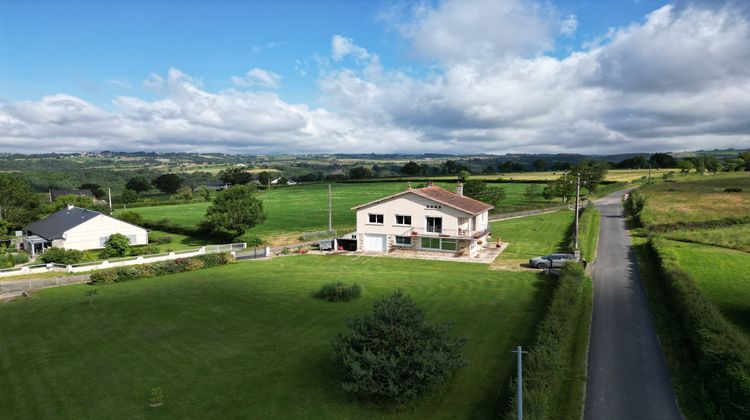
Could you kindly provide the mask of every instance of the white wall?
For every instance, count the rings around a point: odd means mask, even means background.
[[[426,217],[442,217],[442,226],[445,231],[455,233],[459,227],[465,228],[469,225],[459,226],[459,218],[471,218],[468,214],[453,208],[414,194],[407,194],[357,210],[357,233],[373,233],[403,236],[409,235],[412,227],[425,231],[426,227]],[[412,226],[399,226],[394,223],[396,214],[412,216]],[[374,225],[369,223],[369,213],[384,215],[384,225]],[[426,207],[430,205],[442,205],[441,209],[431,209]]]
[[[110,236],[115,233],[119,233],[129,237],[135,237],[131,241],[131,245],[144,245],[148,243],[148,234],[145,229],[129,224],[105,215],[99,215],[65,232],[64,237],[64,249],[70,249],[85,250],[103,248],[101,238]]]

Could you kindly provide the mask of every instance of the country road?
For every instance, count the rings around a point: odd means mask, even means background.
[[[594,303],[589,352],[584,420],[612,419],[681,419],[663,354],[658,342],[648,302],[639,274],[629,235],[626,230],[620,199],[626,190],[611,194],[594,202],[602,214],[597,258],[594,270]]]

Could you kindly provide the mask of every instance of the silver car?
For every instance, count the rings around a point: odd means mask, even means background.
[[[530,259],[529,263],[532,268],[546,269],[549,268],[559,268],[563,266],[566,262],[571,261],[576,262],[577,260],[575,254],[563,253],[555,253],[544,256],[538,257]]]

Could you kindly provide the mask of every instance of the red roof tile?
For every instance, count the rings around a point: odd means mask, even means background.
[[[458,194],[436,186],[430,186],[422,188],[408,190],[367,203],[352,208],[352,211],[407,194],[412,193],[467,213],[473,215],[479,214],[494,208],[494,206],[472,198],[458,195]]]

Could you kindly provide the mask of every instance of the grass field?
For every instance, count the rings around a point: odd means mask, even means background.
[[[750,269],[750,254],[740,251],[726,249],[718,247],[672,241],[670,241],[670,247],[675,253],[682,268],[689,272],[705,296],[710,300],[715,303],[725,317],[742,328],[746,333],[750,333]]]
[[[523,263],[528,263],[529,258],[567,250],[568,242],[567,237],[574,219],[574,211],[563,210],[555,212],[519,218],[491,222],[492,240],[496,241],[499,237],[502,242],[508,242],[509,246],[502,253],[495,262],[494,266],[511,267],[517,267]]]
[[[641,188],[648,198],[647,206],[640,218],[644,224],[650,225],[683,221],[696,221],[718,219],[731,216],[736,217],[750,215],[750,172],[737,172],[702,177],[695,175],[675,178],[676,182],[654,184]],[[735,193],[723,192],[727,188],[742,188],[743,192]]]
[[[727,227],[698,229],[681,229],[665,232],[662,236],[669,239],[695,243],[713,245],[750,252],[750,224],[740,225]]]
[[[473,175],[472,178],[479,179],[488,179],[495,180],[501,178],[505,180],[553,180],[559,178],[564,173],[561,171],[547,171],[543,172],[521,172],[497,174]],[[609,171],[605,180],[619,182],[629,182],[637,180],[648,175],[649,169],[615,169]],[[661,176],[661,174],[671,171],[680,171],[675,169],[664,169],[658,170],[654,169],[652,172],[652,177]],[[455,177],[437,177],[434,179],[455,179]]]
[[[258,193],[258,197],[262,200],[268,217],[264,223],[248,231],[247,235],[258,235],[269,239],[274,244],[297,242],[300,232],[319,231],[327,230],[328,224],[328,186],[324,184],[309,184],[291,187],[275,189]],[[405,190],[406,183],[390,182],[377,183],[347,184],[333,184],[333,220],[335,229],[342,231],[354,229],[356,216],[351,207]],[[206,202],[188,204],[147,207],[132,209],[142,215],[146,221],[156,221],[163,218],[168,218],[175,224],[183,226],[196,226],[203,218],[210,203]],[[505,184],[506,199],[502,201],[501,206],[517,206],[525,202],[524,191],[528,184]],[[438,183],[442,187],[453,190],[456,186],[452,183]],[[537,206],[549,205],[549,203],[537,202]]]
[[[503,410],[508,394],[500,394],[515,371],[515,358],[509,351],[517,345],[528,345],[549,293],[549,283],[535,273],[495,271],[478,264],[339,256],[298,256],[254,262],[99,287],[92,308],[83,293],[93,286],[81,285],[39,291],[32,299],[0,304],[0,413],[11,418],[318,418],[491,418],[499,399]],[[339,372],[332,358],[331,340],[351,316],[369,311],[374,300],[399,288],[411,295],[433,321],[455,320],[454,334],[469,338],[464,353],[469,362],[446,389],[415,408],[392,412],[355,402],[341,389]],[[324,282],[337,279],[363,284],[364,296],[357,302],[333,304],[310,297]],[[157,386],[163,388],[164,406],[153,408],[148,405],[148,389]]]

